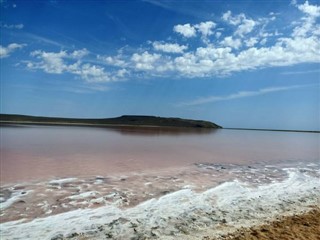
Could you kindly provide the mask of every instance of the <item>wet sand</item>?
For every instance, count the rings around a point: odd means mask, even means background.
[[[242,228],[238,230],[234,233],[230,234],[217,238],[211,238],[208,236],[204,237],[203,240],[292,240],[296,239],[303,240],[320,240],[320,211],[319,207],[314,207],[313,209],[305,213],[297,214],[290,216],[286,216],[280,217],[275,221],[259,226],[252,227],[248,229]]]

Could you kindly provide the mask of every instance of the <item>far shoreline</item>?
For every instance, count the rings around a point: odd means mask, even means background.
[[[129,126],[146,127],[170,127],[178,129],[179,128],[198,129],[202,128],[213,129],[223,128],[222,127],[212,122],[203,120],[186,119],[174,117],[161,117],[157,116],[137,115],[123,115],[119,117],[109,118],[72,118],[54,117],[36,116],[13,114],[0,114],[0,123],[23,124],[35,124],[58,125],[81,126],[89,126],[112,127],[116,126],[125,127]]]
[[[22,121],[0,121],[0,126],[13,125],[36,125],[43,126],[67,126],[74,127],[72,126],[85,127],[91,127],[120,128],[124,127],[135,128],[139,129],[140,128],[145,128],[156,129],[160,128],[165,129],[191,130],[204,129],[211,130],[218,130],[225,129],[223,130],[256,131],[263,131],[280,132],[284,132],[307,133],[320,133],[320,131],[312,130],[299,130],[277,129],[271,129],[249,128],[229,128],[223,127],[215,129],[215,128],[190,127],[168,126],[146,125],[141,125],[119,124],[101,124],[93,123],[95,124],[87,123],[81,123],[59,122],[44,122]]]
[[[168,126],[146,125],[141,125],[119,124],[101,124],[79,123],[74,123],[64,122],[66,123],[58,122],[37,122],[17,121],[0,121],[0,126],[11,125],[27,125],[52,126],[56,126],[85,127],[91,127],[112,128],[120,128],[124,127],[133,128],[139,128],[162,129],[183,130],[213,130],[211,131],[223,129],[224,128],[215,128],[193,127],[188,127]]]
[[[320,133],[320,131],[312,130],[296,130],[280,129],[268,129],[252,128],[225,128],[225,127],[222,129],[231,130],[242,130],[259,131],[265,131],[282,132],[293,132],[310,133]]]

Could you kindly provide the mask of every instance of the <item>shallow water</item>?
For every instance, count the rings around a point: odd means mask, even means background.
[[[35,180],[44,180],[52,178],[104,175],[113,175],[133,173],[144,173],[152,171],[163,171],[192,166],[196,163],[225,164],[239,164],[244,165],[257,164],[272,164],[284,162],[288,163],[301,162],[319,162],[319,134],[305,133],[281,132],[251,131],[221,130],[191,130],[187,131],[177,130],[146,128],[142,129],[136,128],[121,128],[113,129],[107,128],[44,126],[15,126],[1,128],[1,184]]]

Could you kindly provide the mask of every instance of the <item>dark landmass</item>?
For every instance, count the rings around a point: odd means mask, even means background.
[[[169,118],[150,116],[126,115],[120,117],[112,118],[93,119],[79,118],[66,118],[50,117],[30,116],[26,115],[4,114],[0,114],[0,124],[34,124],[57,125],[66,125],[89,126],[103,126],[107,127],[118,126],[133,126],[140,127],[138,126],[161,127],[172,127],[195,128],[222,128],[222,127],[211,122],[207,121],[176,118]]]

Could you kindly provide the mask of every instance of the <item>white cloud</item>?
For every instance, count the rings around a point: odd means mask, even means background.
[[[216,38],[221,38],[219,37],[223,34],[220,32],[216,32],[215,34]]]
[[[0,58],[4,58],[10,56],[10,54],[19,49],[23,48],[23,47],[27,45],[23,44],[12,43],[10,44],[6,47],[5,47],[1,45],[0,46]]]
[[[153,47],[155,50],[164,52],[169,53],[183,53],[188,47],[184,45],[180,45],[175,43],[176,44],[169,43],[165,43],[157,42],[157,41],[152,43]]]
[[[182,25],[178,25],[174,26],[173,30],[178,33],[182,35],[187,38],[194,37],[198,34],[197,33],[198,31],[201,35],[202,39],[206,42],[208,37],[214,33],[212,29],[216,27],[216,23],[215,23],[211,21],[207,21],[205,22],[201,22],[198,24],[192,25],[189,23]]]
[[[206,21],[208,22],[202,22],[198,24],[195,25],[195,28],[201,33],[203,37],[207,37],[213,34],[213,33],[212,29],[215,28],[216,25],[217,24],[211,21]]]
[[[97,57],[98,59],[103,61],[107,64],[111,66],[120,67],[125,67],[127,65],[125,61],[120,58],[124,57],[120,54],[116,56],[111,57],[113,56],[104,56],[106,57],[98,55]]]
[[[233,39],[233,37],[229,36],[227,37],[225,37],[223,41],[219,42],[224,46],[229,47],[236,49],[239,49],[240,48],[242,44],[240,40],[241,39]]]
[[[161,58],[161,55],[159,54],[150,54],[150,53],[146,51],[141,54],[135,53],[132,55],[131,60],[134,64],[135,68],[138,70],[151,70],[155,68],[154,64]]]
[[[196,36],[196,31],[195,27],[189,24],[186,24],[182,25],[178,25],[174,26],[173,30],[178,33],[182,35],[187,38],[193,37]]]
[[[300,5],[296,5],[297,8],[306,15],[306,16],[301,19],[300,23],[301,24],[296,27],[295,28],[292,34],[293,37],[304,37],[311,33],[312,34],[318,35],[320,26],[318,25],[320,24],[316,24],[316,20],[320,15],[320,6],[311,5],[310,6],[308,1],[304,2],[306,3]]]
[[[242,24],[239,25],[237,30],[235,31],[235,35],[238,35],[242,37],[246,34],[250,33],[254,28],[256,26],[256,22],[250,19],[244,19],[242,23]]]
[[[83,58],[83,57],[88,55],[89,53],[89,51],[85,48],[80,50],[75,50],[75,51],[71,53],[70,57],[73,59],[79,59]]]
[[[259,22],[251,19],[248,19],[245,14],[242,13],[238,15],[232,16],[232,12],[230,11],[228,11],[222,15],[222,19],[229,24],[236,26],[237,26],[237,29],[234,34],[243,37],[247,34],[251,32],[254,28],[255,26],[259,24]]]
[[[116,72],[116,76],[120,78],[124,78],[131,73],[126,69],[120,69]]]
[[[1,28],[12,29],[23,29],[24,27],[24,25],[22,24],[14,24],[16,25],[12,24],[14,25],[2,24],[1,22],[0,26]]]
[[[291,0],[291,4],[290,2],[291,5],[296,5],[297,4],[297,0]]]
[[[76,63],[75,67],[77,68],[75,69],[70,71],[70,73],[76,74],[80,76],[83,79],[88,82],[107,82],[112,81],[112,78],[106,73],[104,68],[99,66],[93,65],[87,63],[82,65],[81,66]]]
[[[118,80],[118,78],[113,76],[109,73],[102,67],[97,65],[93,65],[89,63],[81,63],[84,57],[90,53],[87,49],[83,49],[79,50],[76,50],[70,53],[66,51],[54,52],[47,52],[38,50],[31,53],[31,56],[36,58],[39,61],[27,61],[27,68],[32,69],[38,69],[42,70],[47,73],[56,74],[60,74],[67,73],[72,74],[79,77],[87,82],[108,82]]]
[[[222,19],[226,22],[232,25],[235,25],[236,26],[241,24],[243,20],[247,19],[246,18],[245,14],[242,13],[238,15],[234,16],[232,16],[232,12],[230,11],[228,11],[222,15]]]
[[[192,106],[215,102],[232,100],[241,98],[252,97],[266,94],[275,92],[292,90],[306,87],[315,86],[310,84],[308,85],[297,85],[278,87],[273,87],[265,88],[254,91],[242,91],[228,95],[224,96],[211,96],[203,98],[201,98],[188,102],[180,103],[176,105],[178,106]]]
[[[258,41],[256,37],[253,37],[249,38],[249,39],[245,41],[245,45],[248,47],[253,47]]]
[[[320,6],[311,5],[310,6],[308,1],[304,2],[306,3],[297,6],[299,10],[300,10],[310,16],[314,18],[316,18],[320,16]]]
[[[267,39],[265,38],[263,39],[259,42],[261,46],[262,45],[265,45],[267,43]]]
[[[33,68],[43,69],[45,72],[50,73],[60,74],[68,69],[68,65],[65,64],[63,59],[67,57],[68,57],[68,55],[66,51],[61,51],[57,53],[51,52],[46,52],[38,50],[31,53],[31,56],[35,57],[41,61],[39,62],[34,64],[30,62],[28,67]]]

